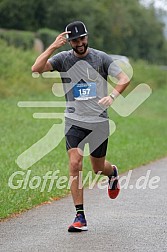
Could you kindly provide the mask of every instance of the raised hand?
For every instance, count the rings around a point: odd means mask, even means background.
[[[54,42],[53,42],[52,46],[56,47],[54,48],[57,49],[66,44],[67,42],[67,40],[65,36],[66,34],[71,33],[69,30],[68,32],[64,32],[58,35]]]

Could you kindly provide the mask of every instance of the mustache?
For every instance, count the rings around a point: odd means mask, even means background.
[[[85,53],[88,47],[88,43],[86,44],[84,44],[80,46],[76,46],[75,49],[73,46],[72,48],[76,53],[81,54],[81,55]],[[79,48],[83,46],[84,47],[84,51],[82,53],[77,50],[77,48]]]
[[[83,44],[79,46],[76,46],[76,48],[83,47],[84,46],[85,48],[85,44]]]

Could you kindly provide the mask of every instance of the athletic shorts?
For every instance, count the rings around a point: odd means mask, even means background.
[[[90,155],[94,157],[98,158],[106,156],[107,146],[108,145],[109,127],[108,121],[104,122],[97,123],[91,124],[85,124],[87,125],[83,127],[76,125],[71,125],[71,127],[70,128],[68,124],[69,129],[67,130],[65,134],[66,140],[66,147],[67,151],[72,148],[80,148],[83,152],[84,150],[85,144],[88,143],[89,147]]]

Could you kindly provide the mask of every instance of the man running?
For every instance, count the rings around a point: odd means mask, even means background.
[[[105,159],[107,150],[109,131],[109,121],[107,113],[107,108],[112,104],[119,94],[123,92],[129,83],[129,78],[113,61],[111,57],[104,52],[88,47],[88,32],[84,23],[80,21],[76,21],[67,25],[65,31],[57,36],[56,40],[36,59],[31,71],[40,73],[48,71],[59,71],[61,76],[66,99],[65,124],[66,147],[69,158],[69,176],[75,178],[72,182],[70,187],[76,211],[76,216],[73,223],[68,228],[68,232],[79,232],[88,230],[84,210],[83,188],[79,188],[79,175],[82,170],[83,156],[85,143],[89,143],[90,155],[90,159],[93,171],[96,173],[100,172],[109,177],[108,193],[109,197],[113,199],[117,197],[119,193],[118,172],[117,167],[109,162]],[[108,94],[107,85],[107,78],[108,74],[114,76],[118,81],[111,94]],[[51,56],[56,50],[68,42],[72,49],[68,51],[63,51]],[[69,78],[65,78],[63,73],[67,73]]]

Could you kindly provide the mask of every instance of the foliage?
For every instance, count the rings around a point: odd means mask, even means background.
[[[0,40],[1,55],[0,66],[0,77],[1,75],[0,84],[1,90],[0,97],[3,98],[14,96],[24,96],[24,93],[29,93],[30,95],[34,95],[45,92],[51,92],[51,88],[53,84],[56,80],[41,77],[37,78],[32,78],[31,67],[35,60],[38,55],[38,53],[32,50],[28,50],[24,51],[19,48],[15,48],[12,46],[7,46],[7,42]],[[147,62],[143,60],[134,61],[130,59],[130,62],[133,68],[134,74],[131,83],[130,87],[134,88],[137,84],[145,82],[150,85],[152,89],[157,89],[158,87],[162,87],[166,85],[167,75],[167,71],[163,70],[159,67],[155,65],[151,65]],[[10,66],[10,70],[7,71],[7,66]]]
[[[1,100],[3,98],[15,96],[24,96],[25,93],[34,94],[32,95],[38,94],[49,89],[51,85],[48,85],[49,81],[44,79],[38,78],[37,79],[33,78],[32,79],[31,67],[37,56],[37,52],[36,54],[32,49],[32,51],[28,50],[24,51],[23,50],[19,48],[15,48],[12,46],[7,46],[6,42],[0,40],[1,55],[0,66],[0,77],[1,75],[0,84],[0,96]]]
[[[8,30],[0,29],[0,39],[2,39],[6,41],[8,45],[12,45],[16,47],[21,47],[23,49],[31,49],[33,47],[34,43],[34,33],[32,32],[24,31]]]
[[[61,32],[64,31],[66,25],[71,21],[80,19],[84,21],[88,28],[90,36],[89,37],[90,46],[110,53],[126,55],[135,59],[140,58],[153,62],[161,63],[165,64],[167,60],[167,47],[165,38],[163,32],[163,24],[157,17],[156,12],[152,4],[148,9],[141,5],[139,0],[91,0],[80,0],[82,1],[75,0],[71,1],[67,0],[58,0],[52,1],[36,0],[35,2],[32,0],[18,0],[14,1],[8,0],[0,0],[0,27],[13,29],[37,31],[42,28],[46,27],[53,30]],[[49,37],[52,38],[51,31]]]
[[[35,31],[41,27],[43,27],[45,23],[46,14],[46,10],[47,4],[45,0],[35,0],[37,1],[31,0],[21,0],[23,1],[17,0],[14,1],[10,0],[1,0],[0,3],[0,27],[4,28],[20,30],[26,30]]]
[[[37,37],[42,40],[42,41],[44,45],[44,49],[45,49],[54,41],[57,36],[58,36],[59,32],[48,28],[42,28],[38,30],[37,33]]]

